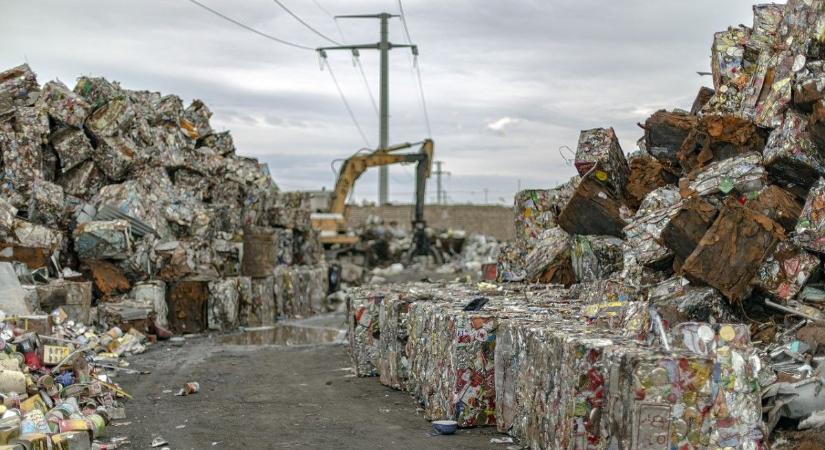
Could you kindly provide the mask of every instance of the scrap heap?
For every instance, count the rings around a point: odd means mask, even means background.
[[[0,441],[40,442],[56,432],[84,430],[96,438],[105,421],[123,414],[116,399],[126,396],[101,370],[118,366],[121,355],[142,351],[147,341],[182,334],[270,325],[279,317],[306,316],[326,309],[327,271],[317,234],[310,228],[308,195],[279,192],[264,163],[237,155],[229,132],[214,131],[210,125],[211,111],[198,99],[186,108],[178,96],[124,89],[102,78],[80,77],[73,91],[57,80],[41,86],[27,64],[0,73],[0,300],[0,364],[0,393],[5,403]]]
[[[533,448],[762,448],[778,423],[805,428],[825,424],[824,358],[825,294],[821,284],[825,240],[825,0],[790,0],[787,5],[755,5],[753,28],[741,26],[715,34],[712,46],[713,90],[704,87],[690,111],[658,111],[646,121],[639,151],[626,157],[612,128],[584,130],[574,159],[578,176],[556,189],[523,191],[515,197],[516,239],[501,248],[498,269],[500,286],[401,286],[350,294],[352,352],[358,375],[380,375],[382,383],[411,392],[421,402],[429,419],[454,419],[462,426],[496,425]]]

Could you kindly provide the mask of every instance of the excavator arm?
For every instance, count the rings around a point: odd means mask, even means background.
[[[426,185],[426,179],[430,177],[433,155],[433,141],[428,139],[423,142],[420,152],[403,154],[395,153],[400,150],[412,147],[412,144],[405,144],[385,150],[380,150],[364,155],[356,155],[345,160],[339,172],[335,187],[334,195],[330,209],[330,213],[344,215],[347,198],[356,181],[368,168],[403,163],[418,163],[416,174],[416,220],[423,219],[424,190]],[[419,218],[419,209],[421,213]]]

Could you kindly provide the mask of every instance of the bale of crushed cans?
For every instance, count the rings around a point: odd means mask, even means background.
[[[350,317],[357,337],[351,342],[363,375],[379,375],[385,384],[410,392],[421,404],[427,419],[453,419],[461,426],[494,425],[531,448],[624,449],[706,448],[761,449],[776,444],[776,448],[796,448],[814,434],[796,434],[797,429],[820,429],[825,421],[825,365],[825,287],[821,269],[825,250],[825,128],[825,0],[791,0],[784,4],[754,5],[753,25],[732,27],[709,38],[713,86],[701,89],[690,111],[658,111],[641,125],[645,132],[637,151],[626,157],[612,128],[583,130],[575,156],[576,177],[562,189],[519,192],[515,202],[516,239],[499,247],[498,284],[440,284],[397,286],[390,290],[365,290],[357,318]]]

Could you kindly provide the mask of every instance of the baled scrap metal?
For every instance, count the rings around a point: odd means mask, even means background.
[[[225,155],[234,154],[236,150],[234,144],[230,131],[225,132],[211,133],[201,138],[198,142],[198,147],[208,147],[215,150],[219,154],[223,156]]]
[[[377,367],[378,363],[378,341],[380,337],[379,318],[379,311],[380,305],[384,298],[383,294],[375,293],[358,292],[347,295],[347,320],[348,330],[347,334],[349,341],[350,355],[356,375],[360,377],[368,377],[378,375]]]
[[[749,195],[745,204],[748,208],[752,209],[770,218],[780,224],[788,232],[793,231],[798,221],[802,211],[802,202],[794,195],[788,191],[775,185],[771,185],[756,193]]]
[[[231,277],[209,282],[209,294],[207,312],[209,330],[231,330],[237,328],[239,324],[239,315],[242,303],[251,303],[252,299],[252,288],[251,279],[247,277]]]
[[[660,235],[661,244],[671,250],[681,265],[695,249],[699,242],[714,222],[718,214],[718,209],[708,202],[698,196],[692,196],[682,202],[678,210],[665,226]]]
[[[780,127],[773,130],[764,151],[764,165],[768,169],[771,179],[781,185],[804,191],[813,185],[825,171],[825,158],[821,154],[820,150],[811,138],[808,128],[808,118],[804,115],[790,109],[785,115]]]
[[[170,327],[174,332],[182,334],[191,333],[199,333],[208,330],[208,322],[209,284],[208,280],[184,279],[166,284],[168,288],[167,294],[169,310],[168,318]]]
[[[619,196],[624,196],[630,171],[623,151],[613,128],[596,128],[598,129],[585,130],[581,132],[575,157],[575,166],[580,176],[584,176],[598,165],[596,175],[599,179],[606,178],[612,190]]]
[[[579,235],[572,237],[571,260],[577,281],[581,283],[595,281],[608,278],[613,274],[621,271],[623,267],[623,241],[615,237],[609,236],[590,236]]]
[[[689,134],[696,126],[699,118],[682,111],[676,111],[670,112],[662,110],[655,113],[647,119],[644,126],[645,132],[644,140],[646,150],[666,167],[670,170],[676,172],[679,168],[678,153]]]
[[[108,300],[112,297],[120,293],[125,293],[129,291],[131,287],[130,283],[118,266],[108,261],[89,260],[85,262],[89,269],[90,274],[96,288],[102,295],[102,300]]]
[[[16,106],[30,106],[34,104],[39,94],[40,88],[35,74],[26,63],[22,65],[0,72],[0,112],[10,109]]]
[[[277,231],[274,229],[259,227],[249,227],[244,230],[242,249],[242,271],[245,276],[258,277],[266,277],[272,275],[273,271],[278,263],[277,252]]]
[[[678,153],[679,161],[685,172],[690,172],[703,167],[714,161],[719,161],[753,152],[761,152],[765,145],[765,138],[762,133],[751,121],[730,115],[706,115],[700,118],[696,126],[691,130]]]
[[[735,204],[726,204],[714,223],[685,262],[682,269],[686,277],[702,281],[717,289],[731,301],[739,301],[747,297],[752,289],[751,282],[756,275],[760,266],[770,255],[778,243],[784,239],[784,232],[778,224],[767,217]]]
[[[242,271],[242,263],[244,256],[244,244],[236,240],[222,239],[214,239],[212,242],[212,248],[214,252],[213,263],[214,267],[221,276],[225,277],[250,276]],[[272,272],[270,270],[265,277]]]
[[[92,110],[91,105],[59,81],[50,81],[43,86],[39,97],[35,106],[46,110],[51,118],[61,123],[72,127],[79,128],[83,127],[85,121]]]
[[[732,27],[725,31],[715,33],[712,48],[711,68],[712,68],[714,87],[718,90],[722,85],[729,84],[741,84],[748,81],[745,69],[745,47],[751,35],[751,28],[740,26],[736,28]]]
[[[711,422],[703,439],[710,441],[706,444],[712,448],[761,449],[763,437],[761,390],[758,380],[758,374],[762,365],[757,352],[751,347],[749,326],[741,324],[721,324],[711,325],[700,323],[683,323],[674,330],[674,346],[683,348],[691,352],[711,358],[715,363],[711,380],[712,388],[711,405],[708,416]]]
[[[575,188],[575,182],[564,184],[556,188],[543,190],[531,189],[518,192],[515,196],[514,208],[515,218],[515,240],[521,244],[528,245],[532,241],[536,240],[543,231],[556,225],[556,218],[561,208],[572,195]]]
[[[167,328],[169,324],[167,318],[169,311],[166,299],[167,290],[167,286],[165,282],[161,280],[153,280],[144,282],[136,283],[133,287],[130,296],[137,302],[144,305],[149,308],[156,314],[155,322],[159,327]]]
[[[767,184],[767,174],[762,162],[762,156],[756,152],[743,155],[712,163],[705,167],[699,172],[691,176],[688,180],[688,190],[702,196],[709,196],[721,194],[727,194],[734,190],[742,194],[759,191]]]
[[[161,241],[155,244],[153,248],[158,276],[167,282],[172,281],[196,274],[201,276],[216,277],[218,274],[213,265],[213,252],[209,242],[195,239],[187,240]]]
[[[754,19],[751,34],[746,45],[746,60],[751,64],[755,64],[759,54],[764,51],[769,51],[776,41],[778,42],[780,28],[783,22],[785,5],[773,4],[758,4],[753,6]]]
[[[524,262],[527,281],[548,284],[560,284],[569,286],[575,282],[575,275],[573,271],[571,256],[571,237],[563,230],[557,226],[542,232],[539,239],[534,248],[527,256]]]
[[[698,116],[703,109],[708,103],[715,94],[715,90],[711,88],[703,86],[699,90],[690,111],[690,115]]]
[[[601,167],[601,163],[597,163],[594,167],[583,176],[573,195],[563,208],[558,218],[558,225],[570,234],[579,234],[608,235],[623,237],[622,230],[626,224],[623,218],[624,202],[624,185],[618,188],[611,186],[610,177]]]
[[[31,270],[48,266],[52,256],[56,255],[64,249],[66,244],[62,233],[58,230],[19,219],[14,219],[12,231],[7,239],[0,243],[0,260],[9,261],[18,261],[23,263]]]
[[[409,339],[408,328],[409,313],[414,300],[412,296],[394,293],[384,297],[378,307],[378,327],[380,331],[378,346],[377,370],[382,384],[395,389],[405,390],[407,381],[409,377],[410,363],[407,353],[408,339]]]
[[[42,169],[44,156],[43,145],[47,138],[49,131],[48,117],[42,110],[33,107],[17,108],[0,116],[0,148],[3,158],[3,190],[16,206],[23,206],[29,193],[32,182],[36,179],[45,177]]]
[[[18,209],[11,204],[7,199],[0,197],[0,237],[5,239],[12,233],[14,226],[14,222],[17,215]]]
[[[269,326],[274,324],[277,313],[275,309],[275,277],[273,275],[263,278],[251,278],[252,293],[251,302],[241,304],[240,315],[240,322],[242,326],[256,327]]]
[[[790,242],[786,241],[779,244],[771,255],[760,268],[757,276],[760,289],[774,297],[785,302],[794,299],[803,288],[814,273],[819,269],[821,264],[818,257],[798,248]]]
[[[679,324],[687,322],[728,323],[736,320],[737,316],[718,291],[708,286],[692,286],[687,279],[680,277],[673,277],[651,288],[648,292],[648,302],[656,311],[661,318],[665,332],[673,329]]]
[[[59,185],[40,179],[36,179],[32,185],[31,193],[28,210],[29,214],[29,220],[52,227],[58,227],[64,215],[65,203],[64,191]]]
[[[142,222],[154,230],[161,239],[171,238],[172,232],[166,219],[163,208],[168,203],[164,197],[169,194],[156,190],[148,191],[140,180],[130,180],[123,183],[104,186],[95,196],[92,202],[98,210],[108,206],[136,219]],[[152,178],[152,182],[157,186],[167,186],[168,178],[163,174]]]
[[[677,177],[672,174],[657,160],[645,152],[635,153],[629,157],[630,174],[627,186],[627,198],[628,206],[632,209],[638,209],[646,197],[653,191],[678,182]]]
[[[820,254],[825,253],[825,178],[820,178],[810,191],[797,224],[793,238],[795,244],[807,250]]]
[[[639,264],[652,267],[657,267],[672,258],[673,254],[669,249],[660,244],[663,231],[679,210],[682,202],[677,189],[673,186],[667,186],[653,191],[647,196],[630,222],[624,229],[626,240],[626,252],[625,261],[631,259]]]
[[[183,116],[184,120],[188,122],[190,126],[186,126],[189,136],[195,139],[209,135],[212,131],[209,121],[212,115],[212,113],[206,105],[200,100],[196,99],[185,109]]]
[[[95,164],[93,161],[85,161],[76,167],[66,172],[59,175],[56,182],[63,187],[65,194],[72,195],[88,201],[95,194],[105,185],[105,176]]]
[[[81,129],[69,127],[63,127],[57,129],[51,133],[50,142],[60,160],[61,168],[62,172],[65,173],[78,166],[91,158],[94,151],[88,138]]]
[[[808,110],[812,108],[814,104],[825,98],[825,68],[822,61],[809,61],[802,70],[797,73],[793,89],[793,101],[795,106],[803,110]]]
[[[65,280],[52,280],[48,284],[42,285],[37,285],[36,289],[40,304],[44,311],[52,311],[61,307],[69,319],[84,324],[88,324],[92,323],[91,311],[92,293],[92,283],[87,281],[81,282],[77,282]]]
[[[115,220],[113,221],[93,221],[79,224],[74,231],[75,248],[80,259],[108,259],[119,260],[126,259],[131,252],[132,244],[130,226],[126,220]]]

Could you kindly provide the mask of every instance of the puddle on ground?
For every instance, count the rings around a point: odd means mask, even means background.
[[[221,343],[233,345],[271,345],[290,346],[324,344],[340,341],[343,334],[342,330],[326,328],[289,325],[278,325],[273,328],[260,330],[249,331],[239,334],[225,336],[221,338]]]

